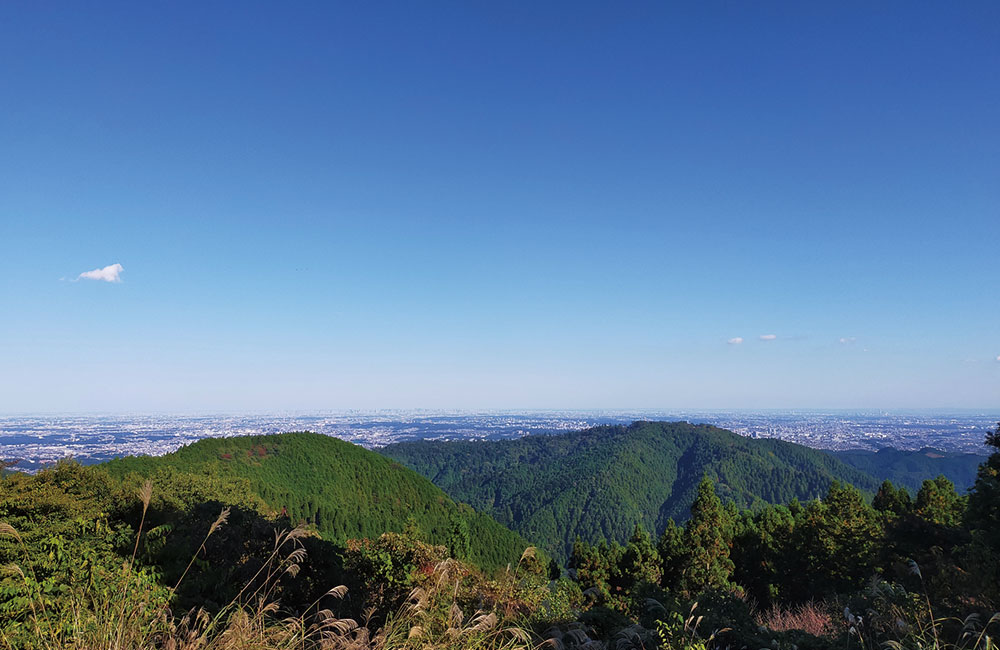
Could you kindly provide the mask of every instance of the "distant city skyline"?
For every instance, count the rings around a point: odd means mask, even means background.
[[[517,3],[500,5],[267,3],[85,6],[69,2],[0,5],[0,413],[201,413],[400,409],[521,410],[554,409],[682,410],[1000,408],[1000,76],[1000,4],[982,1],[959,4],[696,4]]]
[[[549,410],[534,412],[430,412],[421,410],[366,413],[235,414],[217,415],[0,416],[0,460],[30,472],[69,456],[88,464],[124,455],[162,455],[204,438],[272,434],[291,431],[309,431],[333,436],[370,448],[410,440],[430,439],[491,440],[518,438],[525,435],[563,433],[607,424],[628,424],[638,420],[667,420],[716,425],[751,438],[776,438],[826,450],[864,449],[872,452],[886,447],[913,451],[930,448],[950,453],[986,454],[988,449],[983,442],[986,433],[994,429],[1000,413],[856,414],[825,412],[705,412],[569,411]]]

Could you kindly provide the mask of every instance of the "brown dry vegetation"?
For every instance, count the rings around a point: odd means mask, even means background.
[[[814,601],[809,601],[800,605],[785,607],[775,605],[756,616],[756,622],[771,631],[780,632],[799,630],[815,636],[831,638],[838,632],[828,608]]]

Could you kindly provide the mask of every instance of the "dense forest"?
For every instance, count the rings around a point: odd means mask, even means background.
[[[626,542],[636,522],[652,532],[663,531],[669,520],[684,522],[702,476],[711,476],[721,497],[743,509],[759,501],[774,504],[822,497],[833,479],[854,485],[870,496],[886,478],[915,492],[925,478],[943,474],[964,489],[972,484],[981,456],[892,450],[830,453],[779,440],[745,438],[715,427],[677,422],[637,422],[629,426],[604,426],[567,434],[530,436],[509,441],[424,441],[385,446],[381,451],[430,479],[453,498],[493,515],[496,519],[565,561],[576,539]]]
[[[637,507],[622,544],[599,531],[573,541],[562,567],[496,523],[454,503],[427,481],[387,459],[340,441],[304,434],[203,441],[162,458],[131,458],[88,468],[66,461],[32,476],[12,472],[0,481],[0,648],[184,648],[281,649],[514,648],[720,650],[724,648],[910,650],[992,650],[1000,626],[1000,484],[1000,425],[985,437],[994,453],[980,464],[972,490],[961,494],[945,476],[926,477],[916,492],[860,473],[861,486],[844,482],[839,461],[775,443],[745,446],[724,430],[678,424],[638,423],[630,427],[600,429],[597,435],[556,437],[576,455],[590,447],[575,479],[562,484],[541,475],[533,485],[617,484],[603,475],[623,461],[601,438],[616,439],[640,459],[670,438],[705,437],[687,448],[673,480],[699,466],[684,513],[653,530]],[[754,473],[791,480],[759,495]],[[618,493],[639,497],[646,473]],[[596,494],[577,506],[582,513],[605,502]],[[769,505],[781,489],[789,489],[790,499]],[[633,460],[633,472],[645,472],[643,461]],[[737,482],[740,462],[750,468]],[[530,482],[530,471],[513,476]]]
[[[410,442],[387,446],[381,451],[432,480],[453,498],[493,515],[496,519],[565,561],[576,539],[626,542],[637,523],[648,531],[662,532],[670,520],[684,521],[703,475],[711,476],[721,497],[742,509],[759,502],[777,503],[821,497],[834,479],[847,482],[870,494],[878,488],[879,480],[815,449],[776,440],[745,438],[714,426],[683,423],[637,422],[629,426],[605,426],[567,434],[530,436],[514,440],[491,442]]]
[[[955,484],[958,489],[965,490],[974,485],[979,467],[985,456],[969,453],[949,452],[931,448],[925,448],[918,450],[901,450],[890,448],[884,448],[875,452],[860,450],[850,450],[829,452],[841,461],[881,480],[889,480],[896,484],[915,492],[921,487],[923,480],[930,476],[943,475]]]
[[[291,521],[311,524],[327,540],[343,545],[348,539],[377,537],[383,532],[400,532],[412,525],[429,543],[446,545],[459,557],[491,569],[515,561],[528,543],[487,516],[454,502],[430,482],[396,462],[351,443],[315,433],[290,433],[277,436],[257,436],[205,439],[161,457],[130,457],[113,460],[104,466],[109,474],[138,484],[142,478],[167,478],[175,473],[205,476],[221,482],[242,478],[248,486],[248,492],[263,502],[262,512],[281,513]]]

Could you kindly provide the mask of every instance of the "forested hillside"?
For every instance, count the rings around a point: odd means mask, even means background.
[[[718,495],[742,509],[758,502],[778,503],[816,498],[826,493],[832,480],[844,481],[873,494],[881,482],[821,451],[782,441],[748,439],[716,427],[684,423],[636,422],[629,426],[605,426],[572,433],[493,442],[410,442],[387,446],[381,452],[423,474],[455,499],[469,503],[565,560],[577,538],[591,542],[605,539],[624,543],[637,523],[649,530],[663,531],[669,519],[684,521],[703,475],[714,479]]]
[[[313,523],[325,540],[340,544],[355,538],[375,538],[387,531],[400,532],[408,526],[417,528],[427,542],[447,545],[456,555],[486,567],[499,567],[516,560],[528,543],[489,517],[457,503],[426,479],[386,457],[333,437],[310,433],[290,433],[278,435],[206,439],[161,457],[128,457],[106,463],[108,473],[121,479],[131,474],[156,478],[175,472],[213,476],[220,480],[243,479],[251,491],[275,514],[285,514],[291,522]]]
[[[856,450],[828,452],[843,462],[880,480],[890,480],[896,485],[905,487],[914,493],[919,489],[925,479],[943,475],[953,482],[960,492],[970,488],[975,482],[979,465],[984,461],[985,457],[976,454],[949,452],[928,448],[917,450],[900,450],[889,448],[884,448],[876,452]]]

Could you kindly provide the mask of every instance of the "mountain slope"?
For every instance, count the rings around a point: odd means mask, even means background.
[[[575,538],[593,542],[603,539],[625,541],[637,523],[649,530],[661,531],[669,518],[685,520],[703,474],[715,479],[720,496],[744,508],[759,499],[774,504],[824,495],[832,480],[846,481],[870,492],[878,488],[878,480],[824,453],[795,444],[774,440],[752,440],[715,427],[685,423],[637,422],[629,426],[605,426],[567,434],[491,442],[409,442],[383,447],[382,452],[424,475],[456,499],[467,502],[565,560]]]
[[[484,514],[458,504],[422,476],[381,455],[336,438],[312,433],[288,433],[278,435],[204,439],[162,457],[132,457],[113,460],[105,466],[112,475],[123,476],[133,472],[146,476],[170,470],[246,479],[254,492],[277,513],[284,511],[293,522],[304,520],[314,524],[326,540],[342,543],[351,538],[374,538],[387,531],[401,532],[409,522],[415,524],[429,543],[449,545],[470,560],[488,569],[516,561],[528,543]]]
[[[871,475],[880,480],[888,479],[898,486],[904,486],[915,494],[920,488],[924,480],[943,475],[953,482],[959,492],[963,492],[974,484],[979,466],[987,458],[978,454],[949,452],[926,448],[916,451],[910,451],[885,448],[875,452],[864,450],[856,450],[829,452],[834,456],[845,463]]]

